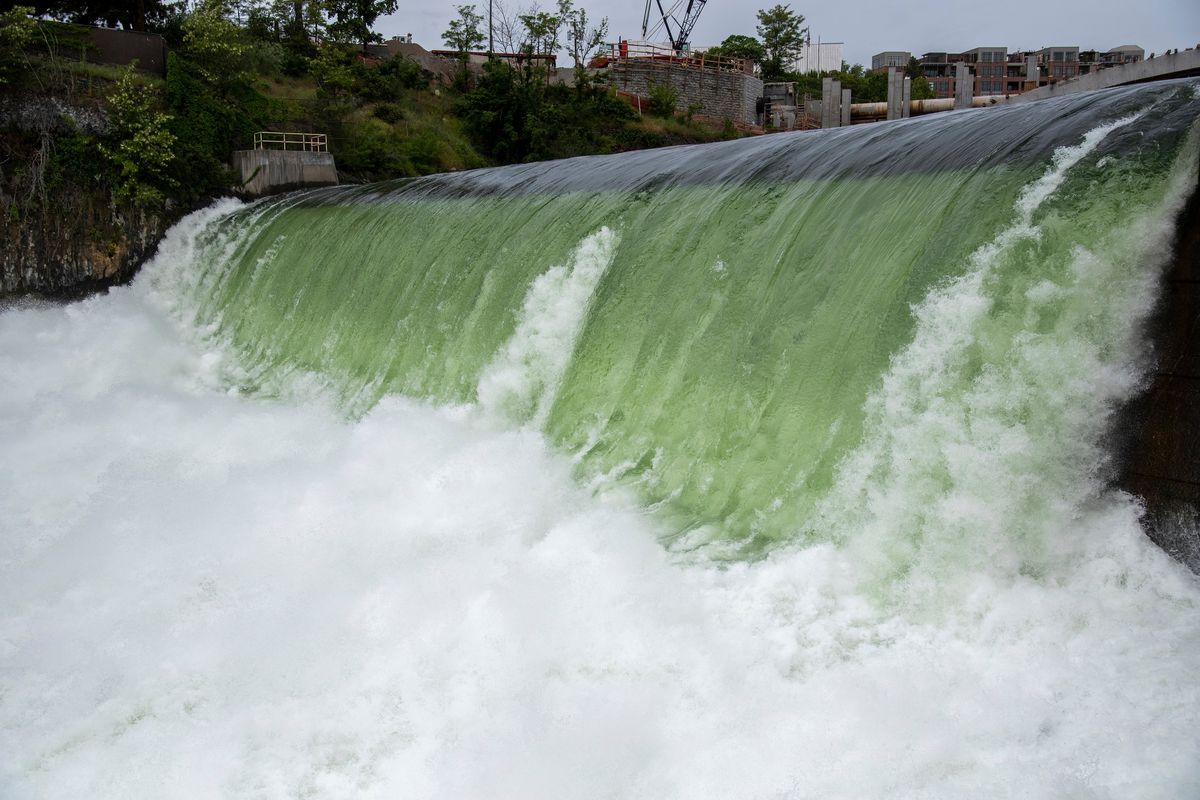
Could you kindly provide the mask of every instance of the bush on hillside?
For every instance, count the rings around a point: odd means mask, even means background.
[[[647,112],[655,116],[669,118],[674,116],[679,97],[678,91],[668,84],[657,84],[651,86],[649,90]]]

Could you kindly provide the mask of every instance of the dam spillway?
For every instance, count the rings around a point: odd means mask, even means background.
[[[1177,236],[1176,222],[1196,188],[1200,99],[1195,81],[1178,81],[874,126],[503,168],[213,206],[181,222],[133,285],[72,306],[12,308],[0,313],[4,614],[0,637],[0,777],[16,796],[129,796],[172,786],[182,796],[655,797],[956,795],[985,784],[1002,796],[1186,795],[1200,785],[1194,676],[1200,661],[1200,589],[1194,576],[1145,540],[1138,501],[1112,486],[1120,466],[1112,441],[1120,410],[1146,387],[1155,355],[1149,332]]]
[[[963,346],[947,356],[941,398],[961,414],[977,379],[1018,354],[1034,312],[1048,325],[1081,326],[1102,296],[1054,295],[1041,304],[998,299],[1071,283],[1080,247],[1101,261],[1109,251],[1137,264],[1166,255],[1168,240],[1156,241],[1157,255],[1130,250],[1142,230],[1113,224],[1139,205],[1149,215],[1176,213],[1157,207],[1194,112],[1186,88],[1176,87],[1147,108],[1145,90],[1021,111],[998,110],[880,133],[862,131],[574,160],[309,195],[236,214],[221,235],[235,237],[234,253],[195,290],[201,322],[216,322],[242,358],[249,387],[301,371],[328,385],[352,415],[394,393],[442,404],[482,403],[514,425],[535,424],[575,459],[582,478],[633,487],[647,504],[662,504],[688,547],[713,540],[757,551],[773,542],[831,533],[805,528],[852,447],[862,440],[870,391],[918,330],[911,308],[948,282],[975,274],[999,295],[971,297],[1010,315],[980,314],[981,330],[955,331]],[[1122,123],[1090,141],[1069,168],[1045,174],[1047,160],[1062,141],[1082,142],[1102,121]],[[569,276],[591,270],[595,278],[582,293],[570,293]],[[1106,333],[1120,336],[1126,310],[1112,307]],[[1113,282],[1144,280],[1147,271],[1113,272]],[[1027,414],[1042,400],[1031,394],[1017,400]],[[1096,357],[1117,342],[1087,341]],[[1126,388],[1095,408],[1112,410]],[[1054,192],[1026,196],[1048,179]],[[1100,283],[1096,295],[1111,295],[1115,286]]]

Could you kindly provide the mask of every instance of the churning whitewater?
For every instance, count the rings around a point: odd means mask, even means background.
[[[859,129],[511,168],[386,186],[315,192],[245,205],[225,200],[180,222],[133,284],[72,305],[13,305],[0,312],[0,796],[17,798],[888,798],[1182,798],[1200,795],[1200,582],[1145,538],[1136,499],[1109,487],[1112,415],[1140,389],[1151,356],[1145,337],[1180,210],[1197,185],[1200,105],[1192,82],[1176,82],[894,124],[895,140]],[[961,137],[961,152],[924,159],[914,142]]]

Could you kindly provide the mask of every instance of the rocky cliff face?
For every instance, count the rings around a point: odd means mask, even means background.
[[[1200,190],[1181,214],[1172,266],[1165,277],[1161,307],[1152,329],[1157,360],[1147,393],[1130,406],[1126,427],[1117,433],[1128,441],[1121,486],[1144,499],[1147,507],[1147,532],[1159,545],[1200,574]]]
[[[70,296],[126,281],[153,251],[168,225],[163,216],[117,207],[110,198],[82,191],[61,190],[54,193],[54,206],[37,213],[16,218],[6,215],[0,225],[0,296],[32,293],[53,296]]]
[[[102,106],[71,104],[54,97],[8,97],[0,100],[0,297],[26,294],[73,296],[127,280],[154,249],[176,215],[170,211],[150,212],[116,203],[110,192],[94,182],[56,179],[55,159],[61,160],[72,135],[104,133],[108,123]]]

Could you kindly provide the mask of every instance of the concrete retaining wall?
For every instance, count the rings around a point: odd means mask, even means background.
[[[150,33],[95,27],[87,29],[94,49],[87,56],[88,60],[98,63],[124,65],[136,60],[139,69],[162,76],[166,76],[167,58],[167,46],[162,36]]]
[[[763,82],[748,73],[725,72],[680,65],[668,61],[649,59],[628,59],[612,63],[608,70],[609,85],[627,93],[648,97],[653,86],[667,84],[678,92],[677,110],[684,111],[692,104],[700,103],[700,114],[719,118],[728,117],[736,122],[751,125],[757,123],[756,102],[763,93]]]
[[[293,189],[334,185],[339,183],[333,154],[325,152],[270,150],[269,149],[234,151],[231,164],[241,177],[243,193],[255,196]]]

